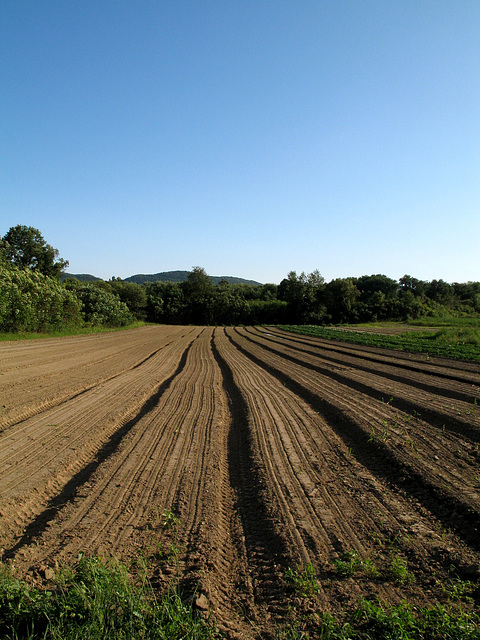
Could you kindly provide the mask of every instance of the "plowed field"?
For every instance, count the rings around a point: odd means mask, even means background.
[[[271,328],[162,327],[88,336],[1,344],[0,358],[0,553],[25,577],[48,576],[48,566],[73,560],[79,553],[113,555],[145,567],[158,587],[178,579],[186,595],[195,593],[200,611],[212,612],[220,628],[233,638],[252,638],[276,624],[290,611],[316,607],[334,613],[374,594],[386,602],[432,604],[445,598],[445,587],[452,579],[479,580],[480,558],[480,365],[356,346],[295,335]],[[289,583],[287,570],[305,568],[312,563],[320,589],[313,599],[304,599]]]

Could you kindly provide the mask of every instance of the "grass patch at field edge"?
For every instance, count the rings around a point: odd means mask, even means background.
[[[67,337],[79,335],[87,335],[99,333],[107,333],[127,330],[150,325],[151,323],[140,321],[133,322],[135,323],[120,327],[111,327],[89,326],[78,328],[67,328],[60,331],[56,331],[41,333],[32,332],[16,333],[0,333],[0,342],[5,341],[32,340],[59,337]]]
[[[46,588],[36,587],[14,577],[7,566],[0,564],[0,637],[5,640],[210,640],[223,637],[210,620],[202,618],[192,605],[185,605],[176,589],[158,595],[145,576],[132,577],[126,566],[115,560],[102,560],[97,557],[88,558],[80,554],[76,563],[57,572]],[[278,627],[273,633],[276,640],[313,640],[319,638],[326,640],[480,640],[480,620],[477,612],[471,607],[465,607],[459,596],[446,606],[437,604],[430,607],[416,607],[406,602],[391,607],[376,599],[359,601],[356,607],[347,611],[338,611],[336,615],[311,610],[297,613],[296,619]],[[260,631],[259,638],[267,637]]]

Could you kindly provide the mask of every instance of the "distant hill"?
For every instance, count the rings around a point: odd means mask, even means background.
[[[137,274],[124,279],[125,282],[131,282],[141,284],[148,282],[154,282],[158,281],[179,283],[185,281],[188,277],[190,271],[169,271],[155,274]],[[232,276],[209,276],[213,284],[218,285],[223,279],[231,284],[243,284],[255,286],[261,286],[262,283],[255,281]],[[101,280],[101,278],[88,274],[72,274],[66,273],[61,276],[62,281],[68,278],[73,278],[80,281],[89,282]]]
[[[60,275],[61,281],[72,278],[81,281],[88,282],[97,281],[101,280],[101,279],[97,277],[90,274],[74,274],[64,273]]]
[[[138,284],[142,284],[146,282],[154,282],[158,281],[169,282],[182,282],[186,280],[188,276],[189,272],[187,271],[171,271],[167,272],[163,272],[155,274],[139,274],[133,275],[124,279],[124,281],[129,282],[133,282]]]
[[[153,274],[137,274],[124,279],[127,282],[134,282],[138,284],[142,284],[146,282],[154,282],[158,281],[167,282],[183,282],[187,279],[190,272],[188,271],[170,271]],[[223,279],[231,284],[243,284],[255,286],[261,286],[262,283],[255,281],[232,276],[209,276],[213,284],[218,285]]]

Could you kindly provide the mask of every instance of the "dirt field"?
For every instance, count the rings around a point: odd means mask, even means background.
[[[219,625],[231,638],[254,638],[295,609],[321,608],[335,613],[373,594],[392,604],[406,599],[417,604],[432,604],[446,597],[443,589],[453,578],[479,580],[480,564],[480,365],[380,350],[288,334],[273,328],[146,327],[126,332],[0,344],[0,551],[19,573],[33,580],[49,574],[48,567],[74,559],[80,553],[114,555],[147,567],[154,583],[160,586],[178,578],[186,593],[194,593],[200,610],[213,613]],[[287,569],[308,566],[314,566],[321,589],[313,600],[300,599],[284,577]]]

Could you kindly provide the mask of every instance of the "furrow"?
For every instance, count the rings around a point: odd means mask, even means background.
[[[374,373],[392,381],[415,386],[434,395],[439,395],[472,404],[475,398],[480,402],[480,376],[476,379],[472,378],[460,382],[446,375],[440,376],[430,371],[426,371],[416,367],[401,367],[398,363],[392,364],[378,358],[372,361],[367,360],[361,356],[353,356],[343,353],[331,355],[326,352],[304,346],[299,346],[294,342],[287,344],[292,353],[301,358],[313,357],[312,363],[317,361],[346,370],[352,368],[356,371],[363,371],[368,374]],[[260,336],[268,342],[277,345],[287,346],[285,339],[273,337],[260,331],[246,328],[245,332],[253,336]]]
[[[390,405],[412,415],[421,414],[430,422],[438,427],[442,427],[469,438],[476,442],[480,442],[480,416],[471,415],[474,405],[459,401],[454,405],[445,406],[444,401],[436,395],[430,394],[420,391],[412,384],[399,384],[391,385],[380,376],[373,373],[366,375],[359,374],[356,369],[344,367],[340,370],[336,370],[320,360],[306,357],[300,359],[286,348],[278,349],[255,339],[241,330],[237,330],[238,334],[264,350],[280,356],[284,359],[328,377],[334,381],[347,386],[358,392],[378,401],[389,401]]]
[[[230,339],[254,362],[260,365],[308,402],[324,416],[330,416],[331,423],[345,442],[354,452],[358,459],[374,473],[403,488],[414,494],[448,526],[453,528],[462,536],[477,548],[478,542],[477,531],[479,527],[478,499],[476,487],[470,487],[459,495],[452,491],[448,491],[432,482],[431,476],[423,466],[419,467],[414,455],[404,449],[400,450],[389,447],[380,440],[370,441],[370,425],[359,422],[358,415],[362,402],[361,395],[348,405],[347,400],[349,393],[339,396],[339,390],[329,390],[325,380],[318,376],[313,376],[305,369],[281,358],[270,355],[268,350],[262,349],[257,354],[248,346],[249,342],[241,343],[241,337],[233,339],[230,334]],[[442,464],[440,460],[435,464],[440,474]]]
[[[147,342],[142,334],[135,336],[132,345],[127,346],[121,342],[114,353],[99,360],[96,351],[88,352],[89,360],[78,364],[78,357],[68,352],[59,355],[55,367],[55,373],[46,374],[51,368],[44,348],[40,355],[47,359],[47,366],[41,366],[37,376],[22,375],[23,371],[19,371],[19,380],[8,378],[9,384],[3,384],[0,393],[6,402],[0,424],[0,434],[14,427],[21,428],[23,422],[48,410],[69,402],[98,386],[143,365],[147,361],[173,342],[183,336],[172,336],[167,334],[150,332]],[[113,349],[114,343],[109,348]]]
[[[4,515],[4,535],[8,538],[5,530],[11,527],[11,535],[25,526],[26,522],[42,512],[45,505],[58,494],[63,492],[62,486],[70,486],[70,479],[80,473],[85,465],[95,464],[97,454],[118,433],[141,413],[151,398],[178,365],[181,355],[179,351],[180,343],[144,364],[144,370],[131,371],[126,374],[98,387],[85,396],[62,407],[53,410],[38,423],[32,418],[27,430],[17,434],[9,433],[7,450],[5,437],[0,437],[0,509]],[[45,429],[50,430],[48,448],[43,446]],[[25,446],[27,440],[32,454],[26,455]],[[4,538],[2,546],[7,546],[8,542]]]

